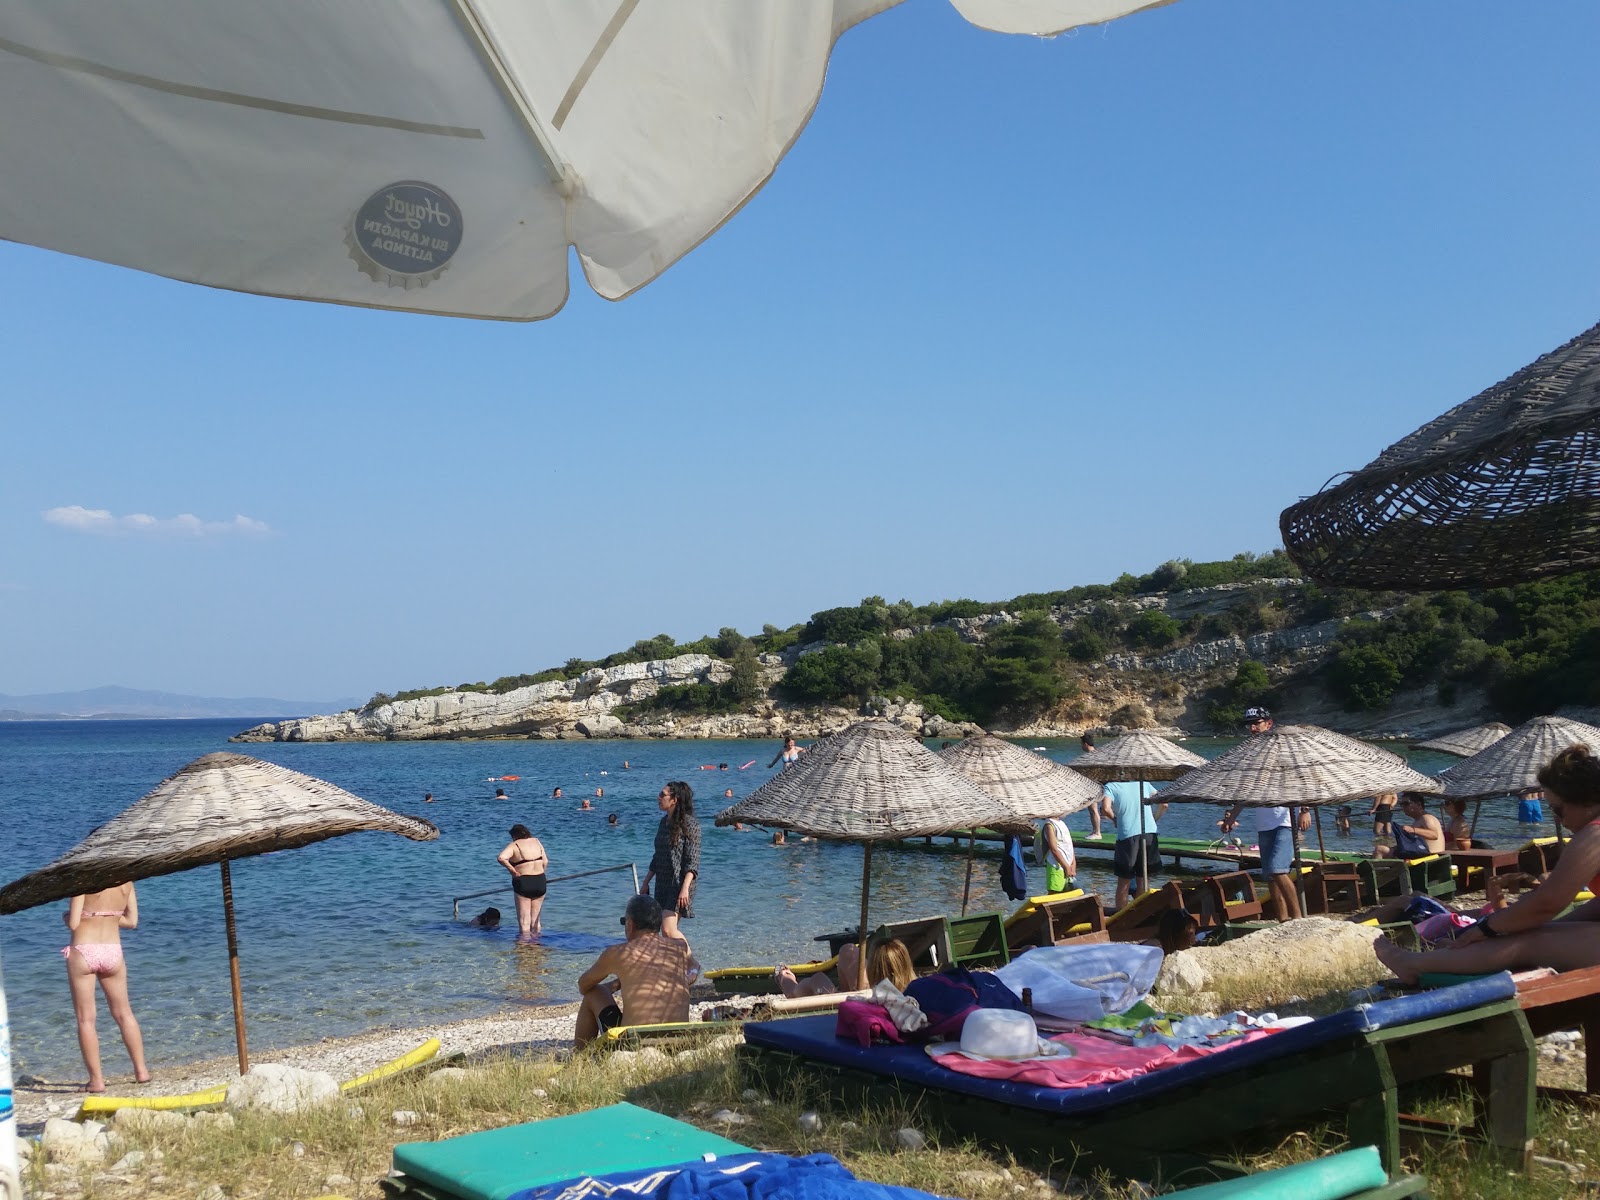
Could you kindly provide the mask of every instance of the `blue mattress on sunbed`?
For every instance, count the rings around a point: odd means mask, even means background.
[[[1315,1046],[1467,1010],[1515,997],[1516,990],[1508,972],[1437,990],[1407,995],[1366,1004],[1198,1059],[1166,1067],[1129,1080],[1080,1088],[1063,1089],[967,1075],[936,1064],[921,1045],[875,1045],[869,1048],[835,1036],[835,1014],[747,1024],[743,1033],[749,1046],[783,1050],[820,1061],[1040,1111],[1067,1113],[1101,1109],[1125,1100],[1142,1099],[1267,1062],[1274,1062]]]

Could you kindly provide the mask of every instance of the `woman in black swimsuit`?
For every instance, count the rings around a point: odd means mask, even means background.
[[[524,936],[539,935],[542,930],[540,916],[546,890],[546,875],[549,863],[543,844],[521,823],[510,828],[511,841],[496,859],[512,874],[520,934]]]

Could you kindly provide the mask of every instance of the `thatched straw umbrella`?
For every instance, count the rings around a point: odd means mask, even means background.
[[[1250,735],[1226,754],[1190,772],[1162,792],[1164,802],[1199,802],[1250,807],[1290,805],[1314,807],[1337,804],[1378,793],[1408,791],[1430,793],[1439,791],[1439,782],[1410,768],[1398,755],[1317,726],[1278,726],[1264,733]],[[1296,880],[1298,885],[1300,853],[1298,822],[1291,822]]]
[[[1043,756],[987,733],[981,733],[938,751],[937,756],[987,794],[1006,805],[1013,815],[1004,823],[1007,828],[1033,825],[1034,821],[1070,815],[1097,802],[1101,793],[1086,778]],[[976,835],[975,829],[970,840],[961,912],[965,916],[969,901]]]
[[[1454,732],[1415,744],[1414,749],[1436,751],[1464,758],[1471,757],[1499,741],[1512,731],[1510,726],[1500,722],[1493,722]]]
[[[1451,754],[1461,758],[1468,758],[1490,747],[1511,732],[1510,726],[1500,722],[1492,722],[1444,735],[1416,744],[1413,748]],[[1483,801],[1481,795],[1476,801],[1472,824],[1473,830],[1477,828]]]
[[[1505,585],[1600,566],[1600,324],[1402,439],[1364,468],[1283,511],[1279,524],[1289,553],[1317,583],[1347,587],[1425,589]]]
[[[1525,722],[1485,749],[1440,773],[1438,777],[1444,796],[1454,798],[1479,798],[1497,796],[1539,786],[1537,773],[1558,754],[1573,745],[1586,744],[1600,754],[1600,728],[1560,717],[1544,716]],[[1563,837],[1560,822],[1552,812],[1557,840]]]
[[[387,831],[419,841],[437,839],[439,830],[427,821],[398,815],[323,781],[268,762],[233,753],[212,753],[191,762],[52,863],[0,889],[0,915],[121,884],[216,863],[220,866],[240,1073],[249,1071],[230,871],[231,860],[300,846],[359,831]]]
[[[1093,748],[1068,764],[1075,771],[1101,784],[1116,782],[1138,782],[1140,790],[1141,843],[1140,850],[1141,890],[1149,890],[1148,866],[1143,836],[1145,825],[1144,785],[1149,782],[1174,780],[1207,763],[1204,758],[1156,734],[1144,731],[1134,731],[1120,736],[1107,746]]]
[[[864,843],[859,935],[861,986],[865,979],[872,849],[874,842],[940,833],[1006,821],[1012,810],[968,781],[906,731],[883,720],[862,721],[812,744],[805,755],[740,802],[716,815],[718,827],[741,822],[779,827],[819,837]]]

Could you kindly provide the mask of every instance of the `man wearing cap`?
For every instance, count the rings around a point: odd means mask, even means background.
[[[644,894],[629,898],[622,921],[626,942],[606,948],[577,981],[583,1000],[576,1019],[575,1044],[579,1049],[598,1037],[602,1031],[626,1023],[632,1025],[683,1022],[689,1019],[688,976],[691,964],[688,946],[683,940],[662,936],[662,909],[656,900]]]
[[[1294,852],[1293,827],[1296,818],[1293,806],[1258,806],[1254,808],[1261,869],[1280,922],[1302,916],[1297,891],[1292,876]],[[1243,722],[1250,735],[1266,734],[1274,727],[1270,711],[1254,705],[1244,711]],[[1244,805],[1234,805],[1219,825],[1225,835],[1234,829]],[[1301,831],[1309,829],[1311,818],[1309,808],[1301,808],[1297,816]]]
[[[1150,811],[1144,802],[1158,791],[1152,783],[1114,782],[1104,785],[1102,795],[1103,815],[1115,823],[1113,870],[1117,880],[1115,908],[1120,909],[1127,903],[1133,880],[1148,873],[1150,866],[1159,866],[1158,821],[1169,806],[1162,804]]]

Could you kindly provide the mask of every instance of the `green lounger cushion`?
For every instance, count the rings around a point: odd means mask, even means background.
[[[1184,1200],[1340,1200],[1386,1184],[1388,1180],[1375,1147],[1367,1146],[1302,1163],[1198,1187],[1171,1194]]]
[[[702,1159],[706,1154],[720,1156],[749,1152],[750,1148],[632,1104],[621,1103],[577,1114],[521,1124],[432,1142],[403,1143],[394,1147],[393,1164],[403,1174],[466,1200],[501,1200],[522,1190],[577,1177],[651,1168]]]

